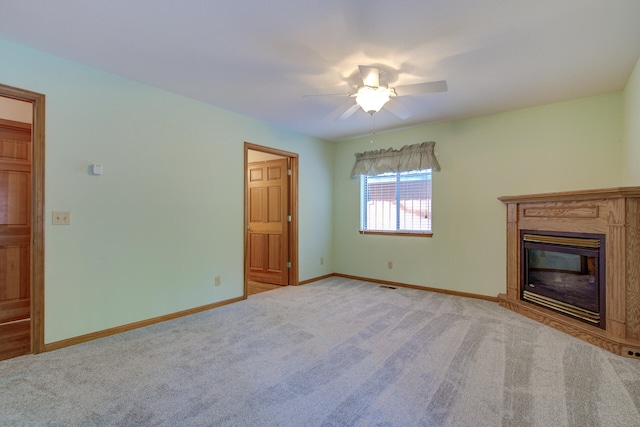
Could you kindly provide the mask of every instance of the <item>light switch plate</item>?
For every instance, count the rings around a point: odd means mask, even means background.
[[[53,219],[52,222],[55,225],[70,225],[70,212],[68,211],[53,211],[52,214]]]

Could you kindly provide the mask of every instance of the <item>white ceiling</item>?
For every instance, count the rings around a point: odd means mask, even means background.
[[[414,114],[405,121],[384,110],[374,115],[377,132],[460,119],[622,90],[640,55],[640,0],[263,0],[0,0],[0,37],[22,44],[305,134],[331,140],[339,140],[370,133],[373,119],[361,110],[346,120],[334,121],[337,109],[346,109],[354,100],[348,97],[303,97],[310,94],[353,92],[358,81],[358,65],[380,66],[392,86],[447,79],[449,92],[396,98]]]

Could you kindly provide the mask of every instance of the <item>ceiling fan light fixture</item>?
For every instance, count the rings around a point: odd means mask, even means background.
[[[391,89],[382,86],[376,87],[365,86],[358,89],[356,99],[356,103],[366,112],[372,114],[378,112],[390,98]]]

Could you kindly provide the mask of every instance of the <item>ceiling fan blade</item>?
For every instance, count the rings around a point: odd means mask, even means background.
[[[343,106],[342,106],[336,111],[339,113],[334,113],[333,117],[334,115],[336,121],[340,120],[344,120],[348,118],[356,112],[360,107],[359,105],[355,103],[345,110]],[[336,118],[336,114],[339,114],[337,116]]]
[[[398,102],[391,98],[383,107],[388,110],[395,115],[403,120],[404,120],[411,116],[412,112],[408,110],[405,106]]]
[[[361,76],[364,86],[374,87],[375,88],[379,87],[379,69],[374,67],[364,66],[360,65],[359,68]]]
[[[351,93],[344,92],[342,93],[336,93],[316,94],[306,94],[302,96],[305,97],[314,97],[333,96],[341,96],[345,97],[350,96],[353,94]]]
[[[394,88],[398,96],[412,95],[428,93],[446,92],[448,89],[447,83],[444,79],[440,81],[429,82],[407,85],[401,86],[397,86]]]

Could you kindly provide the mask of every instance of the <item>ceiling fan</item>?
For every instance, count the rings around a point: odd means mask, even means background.
[[[401,104],[394,101],[392,98],[404,96],[430,93],[445,92],[449,89],[445,80],[390,87],[381,81],[380,77],[381,73],[379,68],[360,65],[359,69],[362,82],[358,87],[356,93],[342,94],[337,96],[342,96],[346,95],[355,98],[355,103],[344,111],[339,110],[341,113],[337,116],[336,120],[343,120],[349,117],[353,114],[361,107],[364,111],[372,115],[381,110],[384,105],[388,110],[403,120],[411,116],[411,112]]]

